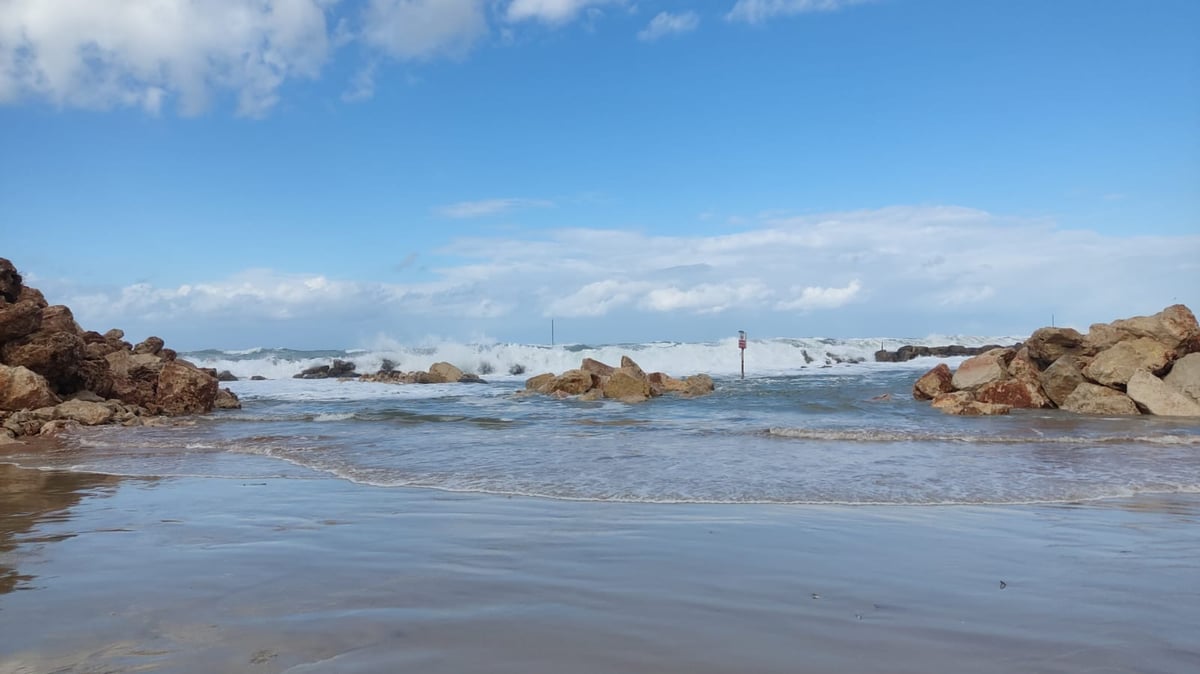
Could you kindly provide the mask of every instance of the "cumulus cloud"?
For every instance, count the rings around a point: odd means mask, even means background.
[[[165,0],[151,3],[122,0],[8,0],[0,3],[0,104],[29,98],[42,99],[56,105],[88,108],[139,107],[156,114],[166,102],[173,99],[184,114],[203,112],[214,95],[225,91],[235,95],[239,114],[260,117],[278,101],[278,88],[291,77],[316,78],[331,52],[326,13],[335,0]]]
[[[1090,322],[1154,312],[1173,302],[1200,303],[1200,236],[1127,237],[1060,228],[1051,220],[1003,217],[975,209],[944,206],[907,207],[761,219],[746,231],[717,235],[652,235],[625,230],[575,228],[457,239],[432,254],[454,263],[426,269],[415,283],[384,283],[262,270],[169,288],[141,284],[99,293],[52,289],[55,299],[73,306],[83,325],[124,326],[135,321],[212,320],[243,326],[288,320],[326,326],[330,320],[380,321],[388,316],[436,318],[440,326],[449,321],[484,321],[500,333],[515,322],[555,317],[603,327],[619,341],[622,329],[644,335],[646,326],[751,319],[757,333],[787,336],[803,333],[843,335],[854,326],[855,336],[928,334],[931,325],[956,326],[992,335],[1019,334],[1048,323],[1053,311],[1061,324],[1085,329]]]
[[[871,0],[738,0],[726,16],[726,20],[750,23],[761,23],[776,17],[806,13],[835,11],[851,5],[861,4]]]
[[[488,30],[484,9],[484,0],[369,0],[364,17],[363,40],[369,45],[397,59],[425,59],[441,56],[461,57],[466,54],[479,38],[486,34]]]
[[[455,218],[472,218],[489,216],[499,214],[517,209],[530,208],[544,208],[553,206],[554,202],[543,199],[513,198],[500,198],[483,200],[458,202],[437,208],[434,212],[444,217]]]
[[[506,10],[506,17],[509,22],[516,22],[534,20],[554,26],[567,23],[575,19],[583,10],[611,4],[623,4],[626,0],[513,0]]]
[[[691,11],[675,14],[666,11],[658,13],[643,30],[638,33],[638,38],[643,41],[653,41],[668,35],[685,33],[694,30],[699,26],[700,18],[696,12]]]

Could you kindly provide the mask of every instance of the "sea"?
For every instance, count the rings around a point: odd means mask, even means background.
[[[708,343],[577,344],[559,345],[448,343],[372,350],[212,349],[180,354],[198,365],[231,372],[240,379],[225,384],[241,398],[243,408],[187,419],[166,427],[94,428],[67,436],[52,452],[11,453],[7,459],[26,466],[126,476],[333,479],[365,485],[582,501],[646,503],[895,505],[906,506],[1071,503],[1156,494],[1200,493],[1200,428],[1194,419],[1080,416],[1055,410],[1015,410],[1006,417],[957,417],[943,414],[911,396],[913,381],[940,361],[955,366],[963,359],[922,358],[903,363],[874,363],[874,351],[913,345],[1016,343],[1019,337],[955,335],[920,338],[821,339],[813,338],[751,340],[743,355],[734,339]],[[646,372],[663,371],[677,378],[705,372],[715,379],[713,394],[691,399],[668,395],[638,404],[553,398],[524,391],[527,377],[575,368],[586,357],[617,365],[623,355],[633,358]],[[335,359],[354,361],[358,372],[374,372],[387,359],[399,370],[417,370],[445,360],[482,377],[486,384],[373,384],[352,379],[299,380],[292,375]]]

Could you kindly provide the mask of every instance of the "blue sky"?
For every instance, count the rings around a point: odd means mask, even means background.
[[[1182,302],[1200,311],[1200,5],[1191,1],[634,0],[0,0],[0,249],[53,301],[70,305],[84,328],[161,335],[177,347],[342,347],[446,338],[545,342],[553,318],[561,341],[715,340],[743,328],[758,336],[1021,335],[1051,321],[1081,327]]]

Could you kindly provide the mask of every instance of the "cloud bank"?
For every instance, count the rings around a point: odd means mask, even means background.
[[[52,288],[54,301],[70,304],[84,326],[102,329],[138,320],[163,324],[215,321],[270,335],[280,321],[315,326],[350,318],[383,333],[414,322],[466,326],[515,340],[534,339],[521,331],[550,318],[569,319],[616,342],[625,334],[685,324],[696,329],[745,321],[762,336],[902,336],[949,330],[991,335],[1022,334],[1050,322],[1051,315],[1083,329],[1091,322],[1153,312],[1177,301],[1200,307],[1200,237],[1117,237],[1059,228],[1049,221],[1009,218],[961,207],[894,207],[876,210],[760,219],[752,228],[720,235],[660,236],[605,229],[562,229],[538,232],[522,238],[477,237],[458,239],[435,254],[462,261],[435,269],[435,280],[408,284],[325,277],[317,269],[308,274],[255,269],[233,277],[162,289],[143,284],[101,292],[78,292],[67,286]]]

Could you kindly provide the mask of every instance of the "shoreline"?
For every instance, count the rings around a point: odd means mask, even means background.
[[[1190,494],[1071,505],[938,506],[933,508],[762,504],[654,504],[570,501],[364,486],[332,478],[129,478],[39,470],[62,484],[13,490],[15,468],[0,465],[6,487],[0,521],[0,565],[14,571],[22,588],[0,594],[0,673],[51,671],[377,671],[409,668],[437,672],[501,671],[756,672],[813,671],[1187,671],[1200,665],[1190,628],[1200,623],[1200,590],[1191,590],[1200,553],[1200,496]]]

